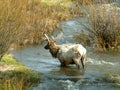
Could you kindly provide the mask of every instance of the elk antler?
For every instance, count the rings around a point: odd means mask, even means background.
[[[49,37],[45,34],[44,34],[47,40],[50,41]]]

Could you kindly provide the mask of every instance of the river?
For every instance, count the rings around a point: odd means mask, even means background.
[[[49,52],[50,51],[45,50],[44,47],[46,44],[46,42],[44,42],[40,45],[33,46],[29,46],[21,50],[17,50],[12,52],[17,60],[18,60],[23,63],[30,68],[43,74],[43,79],[42,81],[39,85],[35,87],[31,87],[30,90],[119,90],[119,88],[116,88],[111,85],[111,82],[106,82],[103,80],[100,79],[107,73],[116,73],[120,74],[120,53],[107,53],[109,52],[103,53],[99,53],[93,52],[91,48],[90,47],[86,47],[87,49],[87,54],[86,67],[85,72],[82,68],[79,70],[77,69],[75,65],[69,66],[65,68],[61,68],[58,60],[53,58]],[[81,30],[85,28],[79,23],[81,22],[85,23],[86,21],[83,19],[74,19],[63,22],[61,22],[61,27],[63,31],[58,33],[63,36],[57,41],[57,44],[67,44],[76,43],[73,38],[73,35],[77,34]],[[54,35],[56,34],[57,35],[55,32]]]

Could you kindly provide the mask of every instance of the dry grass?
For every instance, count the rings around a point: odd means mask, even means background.
[[[11,80],[12,79],[7,79],[2,83],[4,84],[0,85],[0,90],[23,90],[24,80],[23,82],[24,78],[21,78],[21,80],[17,80],[16,76],[15,78]]]
[[[120,29],[119,31],[120,27],[120,15],[119,11],[120,13],[120,8],[117,7],[117,4],[114,4],[108,5],[108,1],[110,2],[110,0],[106,0],[107,1],[105,1],[101,3],[97,3],[97,4],[89,2],[89,6],[88,4],[86,5],[83,4],[86,9],[88,13],[89,14],[87,18],[88,18],[88,21],[89,25],[85,25],[88,30],[89,32],[90,30],[90,32],[89,36],[84,34],[85,33],[83,33],[78,36],[74,38],[78,40],[82,40],[82,42],[85,42],[90,40],[90,41],[93,45],[95,51],[120,51]],[[113,0],[116,1],[116,2],[117,3],[117,1],[118,0]]]
[[[76,41],[80,43],[85,46],[85,47],[90,45],[90,40],[88,35],[83,31],[79,33],[80,34],[74,35],[75,42]]]
[[[93,4],[98,3],[98,0],[73,0],[76,2],[82,5],[90,5],[88,4],[95,3]]]
[[[11,55],[4,55],[3,59],[2,57],[2,62],[0,62],[0,66],[1,64],[0,69],[0,90],[28,90],[28,87],[35,85],[38,85],[36,84],[40,83],[41,79],[41,77],[40,73],[36,72],[32,70],[31,70],[19,62],[12,58],[14,57]]]
[[[16,0],[1,0],[0,3],[0,40],[0,57],[2,57],[8,50],[11,45],[12,44],[14,43],[20,45],[33,44],[37,44],[42,43],[40,42],[44,39],[43,37],[44,33],[49,34],[56,28],[60,28],[59,23],[59,22],[63,20],[67,20],[67,19],[72,17],[76,14],[74,10],[69,8],[65,6],[66,7],[65,9],[63,4],[63,6],[59,5],[61,3],[59,3],[56,5],[48,5],[41,3],[41,0],[22,0],[24,1],[19,0],[15,1]]]
[[[6,1],[2,1],[4,0],[0,1],[0,22],[1,20],[0,25],[0,56],[2,57],[7,51],[11,44],[12,43],[17,40],[17,35],[20,31],[20,27],[21,27],[23,23],[24,25],[22,17],[23,15],[23,13],[21,9],[21,8],[25,6],[23,5],[22,7],[21,3],[12,1],[13,0]],[[18,7],[17,5],[18,3]]]
[[[104,51],[109,50],[116,51],[118,50],[119,52],[120,48],[120,25],[119,27],[120,23],[120,19],[119,14],[120,16],[119,10],[120,9],[116,6],[111,5],[109,6],[105,4],[100,4],[102,5],[97,6],[99,5],[90,5],[88,10],[89,12],[89,22],[92,28],[91,27],[91,31],[94,33],[90,36],[92,37],[91,41],[96,44],[97,48],[103,48]]]

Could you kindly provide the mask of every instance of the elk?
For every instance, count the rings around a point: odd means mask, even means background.
[[[67,45],[69,44],[58,45],[56,44],[56,40],[55,39],[51,39],[45,34],[44,34],[48,42],[46,46],[44,48],[50,51],[51,54],[54,58],[58,58],[59,62],[60,60],[61,66],[66,66],[70,64],[77,64],[75,65],[79,68],[77,69],[80,69],[80,59],[82,64],[83,70],[85,67],[86,54],[86,50],[81,44]]]

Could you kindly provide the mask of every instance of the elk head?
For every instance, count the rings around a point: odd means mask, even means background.
[[[49,49],[50,52],[54,58],[57,58],[57,55],[59,48],[56,44],[55,42],[57,41],[55,39],[51,39],[51,41],[48,36],[45,34],[45,36],[48,42],[46,46],[43,48],[48,49]]]
[[[50,38],[45,34],[44,34],[48,42],[46,46],[43,48],[47,49],[51,49],[52,47],[56,46],[55,41],[56,43],[56,40],[52,38],[50,41]]]

